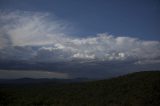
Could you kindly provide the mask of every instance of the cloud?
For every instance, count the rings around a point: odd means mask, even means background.
[[[160,57],[160,42],[158,41],[149,41],[141,40],[137,38],[127,37],[114,37],[113,35],[109,35],[105,33],[101,33],[103,34],[99,34],[95,37],[86,38],[80,39],[75,39],[70,41],[70,47],[71,47],[77,50],[73,50],[75,51],[79,53],[80,54],[76,55],[78,57],[79,55],[79,58],[84,57],[88,58],[88,56],[90,56],[93,58],[91,59],[109,60],[107,61],[114,60],[139,59],[143,60],[144,59],[155,59],[159,57]]]
[[[0,11],[0,27],[1,25],[0,34],[2,39],[0,39],[4,42],[3,45],[6,44],[6,40],[11,40],[11,45],[15,46],[34,45],[41,45],[53,43],[55,40],[58,41],[60,36],[61,37],[64,36],[64,31],[68,32],[64,29],[69,25],[67,23],[60,20],[56,19],[56,16],[52,15],[52,16],[48,13],[31,12],[23,11],[16,11],[12,12]],[[7,37],[8,39],[5,38]]]
[[[160,41],[149,41],[131,37],[123,36],[116,37],[112,35],[106,33],[102,33],[94,35],[89,37],[81,38],[74,36],[69,36],[67,33],[68,28],[67,27],[68,24],[63,21],[58,20],[56,17],[48,13],[28,12],[19,11],[13,12],[4,12],[0,11],[0,27],[1,25],[0,34],[0,45],[1,51],[0,49],[1,58],[6,59],[8,58],[13,59],[27,59],[33,61],[43,61],[56,62],[76,60],[80,60],[107,61],[126,61],[130,60],[135,61],[135,64],[148,63],[159,63],[160,59]]]
[[[0,74],[1,72],[0,77],[2,80],[3,78],[8,79],[9,77],[9,79],[24,78],[65,78],[63,79],[69,78],[68,74],[65,73],[55,72],[42,71],[38,70],[30,71],[26,70],[28,71],[23,70],[19,71],[15,70],[9,70],[11,71],[7,70],[0,70]]]

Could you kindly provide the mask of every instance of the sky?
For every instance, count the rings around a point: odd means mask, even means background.
[[[123,0],[119,1],[113,0],[33,0],[1,0],[0,3],[0,74],[1,74],[0,78],[14,78],[27,77],[40,78],[45,77],[52,78],[92,77],[104,78],[108,75],[109,76],[116,73],[120,74],[129,72],[132,70],[159,70],[158,64],[160,63],[160,11],[160,0]],[[28,64],[32,68],[27,69]],[[41,69],[43,64],[44,70]],[[53,64],[51,65],[45,65],[47,64]],[[116,67],[120,67],[117,70]]]

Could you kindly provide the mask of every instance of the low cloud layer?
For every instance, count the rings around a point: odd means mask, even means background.
[[[50,62],[73,61],[71,60],[88,61],[126,61],[130,60],[134,61],[134,64],[147,64],[160,63],[160,41],[149,41],[143,40],[136,38],[124,36],[114,37],[116,36],[105,33],[102,33],[88,37],[83,38],[72,36],[67,35],[68,27],[67,29],[68,24],[66,22],[59,20],[54,16],[53,16],[48,13],[37,13],[20,11],[12,12],[0,11],[0,27],[1,25],[0,32],[0,59],[7,60],[7,59],[20,60],[28,60],[35,61]]]
[[[68,74],[64,73],[55,72],[41,71],[37,70],[33,71],[29,71],[21,70],[22,71],[14,70],[9,70],[11,71],[5,70],[0,70],[0,74],[1,72],[0,77],[2,79],[9,79],[7,78],[11,79],[24,78],[63,78],[64,79],[69,78]]]

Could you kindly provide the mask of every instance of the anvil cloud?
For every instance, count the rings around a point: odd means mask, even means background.
[[[48,13],[30,12],[22,11],[8,12],[4,11],[0,11],[0,59],[27,60],[33,61],[54,62],[77,60],[84,61],[82,60],[103,61],[123,61],[134,60],[134,64],[141,64],[160,63],[160,41],[152,41],[142,40],[138,38],[123,36],[116,37],[112,35],[105,33],[100,33],[92,36],[86,37],[81,38],[76,36],[71,36],[67,34],[69,24],[64,21],[60,20],[59,21],[56,16],[54,16]]]

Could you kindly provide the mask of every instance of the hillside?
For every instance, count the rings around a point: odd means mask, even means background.
[[[0,85],[0,106],[55,106],[160,106],[160,71],[147,71],[145,72],[138,72],[119,77],[106,80],[93,81],[74,83],[56,85],[53,83],[39,84],[33,85],[35,84],[27,85],[17,85],[11,84],[13,85],[6,84]]]

